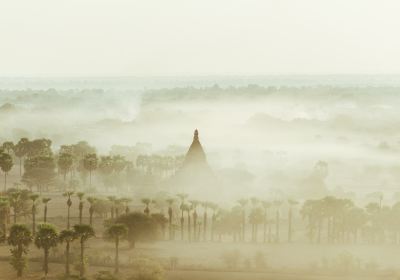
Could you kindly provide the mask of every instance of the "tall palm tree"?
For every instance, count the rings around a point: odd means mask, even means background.
[[[37,202],[36,202],[39,197],[39,195],[37,194],[33,194],[29,197],[32,202],[31,215],[32,213],[32,235],[35,236],[36,232],[36,218],[37,206]]]
[[[98,163],[98,159],[96,154],[94,153],[90,154],[88,154],[84,157],[83,162],[83,166],[88,172],[89,170],[89,185],[91,188],[92,184],[92,172],[97,169]]]
[[[3,171],[4,175],[4,192],[8,191],[7,190],[7,176],[9,172],[12,168],[13,166],[13,162],[12,158],[8,153],[2,152],[0,150],[0,169]]]
[[[111,205],[110,204],[111,215],[111,219],[114,219],[115,209],[115,203],[116,197],[114,196],[108,196],[107,198]]]
[[[203,217],[203,241],[206,241],[207,223],[208,218],[207,215],[208,215],[207,211],[210,204],[209,202],[202,202],[203,210],[204,208]]]
[[[248,200],[246,199],[241,199],[237,201],[241,207],[242,209],[242,228],[241,239],[244,243],[245,242],[246,222],[246,206],[248,202]]]
[[[128,231],[127,227],[123,224],[114,224],[107,228],[106,233],[106,237],[109,239],[113,240],[115,243],[115,273],[119,273],[119,243],[122,238],[126,235]]]
[[[172,240],[173,238],[173,230],[172,226],[173,214],[173,208],[172,208],[174,201],[174,199],[170,198],[165,201],[167,202],[169,206],[168,207],[168,214],[169,230],[169,239]]]
[[[68,191],[63,194],[64,197],[67,197],[67,229],[70,229],[70,209],[72,205],[72,200],[71,198],[74,193],[73,191]]]
[[[249,217],[250,222],[252,226],[252,236],[251,240],[254,242],[258,241],[257,240],[257,238],[258,228],[257,230],[258,224],[257,225],[258,219],[258,210],[257,206],[259,202],[259,201],[256,197],[252,197],[250,200],[252,205],[252,208]]]
[[[293,210],[293,207],[298,204],[298,202],[294,200],[289,199],[288,201],[289,205],[288,218],[288,242],[290,243],[292,240],[293,229],[292,228]]]
[[[89,225],[83,224],[79,224],[74,226],[75,237],[76,236],[78,240],[79,238],[80,246],[80,268],[79,266],[80,273],[80,277],[84,277],[85,271],[84,252],[85,246],[85,242],[89,239],[95,236],[95,234],[94,229]]]
[[[89,210],[88,208],[89,214],[89,223],[92,227],[93,223],[94,206],[95,202],[96,204],[97,199],[94,197],[87,197],[87,200],[89,204]]]
[[[187,194],[181,193],[176,195],[181,199],[181,201],[180,205],[181,215],[180,221],[181,227],[181,240],[185,239],[184,238],[184,213],[185,209],[184,208],[185,200],[188,196]]]
[[[282,205],[282,201],[276,200],[275,202],[274,200],[274,205],[276,208],[276,225],[275,238],[275,242],[278,243],[279,243],[280,237],[280,206]]]
[[[213,213],[212,211],[211,224],[211,234],[210,232],[211,237],[211,241],[214,241],[214,237],[216,225],[217,215],[218,205],[214,203],[209,203],[209,208],[212,209]]]
[[[38,228],[38,231],[36,236],[35,237],[35,244],[38,249],[43,249],[44,251],[44,258],[43,269],[46,277],[48,273],[48,261],[49,251],[52,247],[56,247],[58,242],[58,235],[56,230],[54,226],[49,224],[40,224]]]
[[[42,198],[42,202],[44,205],[44,223],[47,223],[47,218],[48,206],[48,202],[52,199],[50,198]]]
[[[263,242],[266,243],[267,239],[267,225],[269,224],[268,219],[268,211],[271,206],[271,203],[268,201],[262,201],[261,203],[264,210],[263,228]]]
[[[28,151],[28,147],[29,141],[27,138],[21,138],[17,144],[13,147],[14,154],[18,159],[19,157],[19,174],[21,178],[22,176],[22,160],[26,155]]]
[[[197,236],[197,222],[198,216],[197,211],[197,207],[200,202],[196,200],[191,200],[190,203],[190,209],[193,210],[193,215],[192,213],[193,219],[193,240],[196,241],[197,241],[198,237]]]
[[[82,220],[83,212],[84,201],[83,199],[85,195],[85,193],[83,192],[79,192],[78,191],[77,196],[79,200],[79,207],[78,205],[79,211],[79,224],[82,224]]]
[[[191,206],[187,204],[184,204],[183,206],[183,210],[187,212],[187,228],[188,240],[190,243],[191,239],[191,218],[190,216]]]
[[[65,242],[66,243],[65,260],[66,258],[65,271],[66,276],[69,276],[70,274],[70,244],[76,237],[75,232],[72,230],[67,229],[62,231],[61,231],[59,235],[59,242],[61,243]]]

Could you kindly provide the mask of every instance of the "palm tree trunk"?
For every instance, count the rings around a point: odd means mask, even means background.
[[[246,220],[245,215],[245,211],[243,208],[242,215],[242,241],[245,242],[245,230]]]
[[[47,221],[47,204],[45,204],[44,211],[44,223],[48,222]]]
[[[119,273],[119,238],[117,235],[116,239],[115,250],[116,248],[115,257],[115,273]]]
[[[70,206],[68,206],[67,213],[67,229],[70,229]]]
[[[190,243],[191,239],[191,225],[190,214],[188,211],[188,240]]]
[[[7,189],[7,172],[4,172],[4,190],[6,193]]]
[[[66,248],[66,265],[65,267],[66,271],[66,275],[69,276],[70,274],[70,243],[71,242],[67,241]]]
[[[183,242],[184,238],[184,221],[183,212],[182,210],[181,220],[180,218],[181,228],[181,239]]]
[[[48,272],[48,249],[44,249],[44,268],[45,276],[47,276]]]
[[[34,205],[32,208],[32,234],[35,235],[36,231],[36,208]]]
[[[84,243],[81,239],[80,246],[81,244],[80,252],[81,250],[80,255],[80,277],[83,277],[85,273],[84,260]]]

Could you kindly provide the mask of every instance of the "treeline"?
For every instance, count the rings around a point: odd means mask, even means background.
[[[274,97],[281,98],[289,97],[293,100],[302,99],[306,97],[312,97],[315,102],[321,101],[326,102],[333,101],[339,101],[345,98],[349,100],[362,100],[363,102],[375,100],[380,100],[383,93],[387,97],[392,97],[397,99],[398,88],[394,87],[346,87],[324,86],[307,86],[301,87],[279,86],[281,87],[273,86],[265,87],[254,84],[250,84],[246,86],[238,87],[221,87],[217,85],[209,87],[184,87],[167,89],[149,90],[143,96],[143,105],[160,102],[170,102],[203,101],[229,98],[229,100],[244,98]]]
[[[51,146],[52,142],[48,139],[38,139],[30,140],[26,138],[22,138],[16,143],[5,141],[0,148],[0,167],[4,174],[4,191],[7,191],[7,178],[11,170],[17,165],[22,183],[26,185],[32,191],[34,187],[39,192],[53,190],[65,191],[67,189],[77,189],[83,185],[92,188],[92,179],[94,174],[97,180],[103,184],[106,189],[114,187],[119,188],[125,185],[131,185],[140,180],[140,176],[147,176],[164,178],[173,175],[177,170],[183,161],[183,157],[166,156],[160,155],[138,155],[135,161],[126,160],[123,155],[98,155],[95,148],[84,141],[69,145],[62,145],[57,153],[54,153]]]

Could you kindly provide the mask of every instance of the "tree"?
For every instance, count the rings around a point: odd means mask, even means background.
[[[54,226],[49,224],[40,224],[38,227],[38,231],[35,237],[35,244],[38,249],[43,249],[44,253],[44,257],[43,268],[45,275],[46,277],[48,273],[48,262],[49,250],[52,248],[57,246],[58,240],[58,235],[56,230]]]
[[[292,227],[293,211],[293,207],[298,204],[298,202],[294,200],[288,200],[289,205],[288,218],[288,242],[290,243],[292,240],[293,231]]]
[[[277,200],[273,202],[276,208],[276,227],[275,238],[275,242],[278,243],[280,239],[280,206],[282,205],[282,201]]]
[[[87,197],[87,200],[89,204],[89,210],[88,208],[89,214],[89,223],[92,227],[93,221],[93,219],[94,209],[95,211],[94,206],[95,204],[97,199],[94,197]]]
[[[89,225],[83,224],[78,224],[80,225],[75,225],[74,228],[75,236],[79,239],[80,245],[80,277],[83,277],[85,273],[84,251],[85,247],[85,242],[89,239],[95,236],[95,233],[93,228]]]
[[[125,237],[128,231],[126,225],[122,224],[114,224],[112,225],[106,229],[105,235],[106,239],[111,240],[115,242],[115,273],[119,273],[119,243],[122,238]]]
[[[180,221],[181,227],[180,226],[181,232],[181,240],[185,239],[184,238],[184,210],[185,200],[188,196],[187,194],[181,193],[182,194],[177,194],[181,201],[180,205],[181,215]]]
[[[50,198],[42,198],[42,202],[44,205],[44,223],[48,222],[47,221],[48,204],[48,202],[52,199]]]
[[[167,202],[169,206],[168,207],[168,215],[169,233],[169,239],[172,240],[173,238],[173,230],[172,226],[173,214],[173,208],[172,208],[174,201],[174,199],[170,198],[165,201]]]
[[[64,197],[67,197],[67,229],[70,229],[70,209],[72,205],[72,201],[71,198],[74,193],[75,192],[69,191],[68,191],[63,194]]]
[[[85,194],[86,193],[80,192],[79,193],[78,191],[77,196],[79,199],[79,224],[82,224],[82,219],[83,207],[84,203],[83,198]]]
[[[246,228],[245,230],[246,222],[246,206],[248,202],[248,200],[246,199],[241,199],[237,201],[242,209],[242,228],[241,239],[244,243],[245,239],[245,238]]]
[[[66,244],[65,258],[66,262],[65,267],[65,272],[68,277],[70,273],[70,244],[76,237],[75,232],[72,230],[67,229],[62,231],[61,231],[59,235],[59,242],[61,243],[65,242]]]
[[[26,156],[27,152],[27,145],[29,142],[30,141],[26,138],[21,138],[17,144],[15,146],[14,144],[13,150],[16,157],[19,158],[19,171],[21,177],[22,175],[22,158]]]
[[[31,187],[35,185],[38,189],[40,193],[44,187],[48,188],[48,187],[53,181],[56,175],[55,170],[55,165],[54,160],[52,156],[39,156],[35,157],[31,157],[24,161],[24,167],[25,171],[22,180]]]
[[[268,224],[270,229],[270,227],[268,217],[268,211],[271,206],[271,203],[268,201],[262,201],[261,203],[264,210],[263,227],[263,242],[266,243],[267,239],[267,226]],[[271,241],[270,234],[268,237],[269,242]],[[269,233],[271,232],[269,229]]]
[[[28,252],[28,248],[32,240],[32,236],[30,231],[25,225],[15,224],[10,228],[10,233],[8,239],[8,244],[13,247],[10,251],[11,251],[12,257],[10,262],[11,264],[17,272],[17,277],[21,277],[23,272],[26,267],[26,258],[25,256]]]
[[[83,166],[89,173],[89,184],[91,187],[92,179],[92,173],[95,169],[96,170],[98,163],[98,159],[96,154],[94,153],[90,154],[88,154],[84,157],[83,162]]]
[[[207,211],[210,204],[209,202],[204,202],[200,203],[202,204],[204,210],[203,215],[203,241],[206,241],[207,225],[208,219],[208,215]]]
[[[59,169],[63,176],[64,181],[65,183],[66,179],[67,174],[70,170],[73,164],[73,156],[69,153],[61,153],[58,158],[57,164]]]
[[[130,244],[130,248],[134,248],[136,241],[146,241],[155,240],[157,235],[157,224],[155,220],[151,217],[139,212],[131,212],[131,213],[119,216],[115,222],[119,224],[124,224],[128,228],[127,239]]]
[[[36,220],[37,204],[37,200],[39,197],[39,195],[37,194],[33,194],[29,196],[29,197],[32,202],[32,209],[31,207],[32,214],[32,235],[35,236],[36,232]]]
[[[145,207],[144,212],[148,217],[150,214],[149,204],[153,201],[152,200],[148,198],[144,198],[141,200],[144,205],[145,203]]]
[[[3,149],[6,153],[11,155],[11,152],[14,151],[14,143],[10,141],[7,141],[3,143],[2,146]]]
[[[0,152],[0,168],[4,173],[4,191],[8,190],[7,189],[7,178],[8,172],[12,169],[13,165],[13,161],[11,156],[9,154],[2,152]]]

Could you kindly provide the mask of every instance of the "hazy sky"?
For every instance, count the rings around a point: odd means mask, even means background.
[[[400,74],[400,1],[396,0],[193,0],[107,0],[0,0],[0,76],[83,76],[176,75],[279,74],[329,74],[366,73],[373,74]]]

